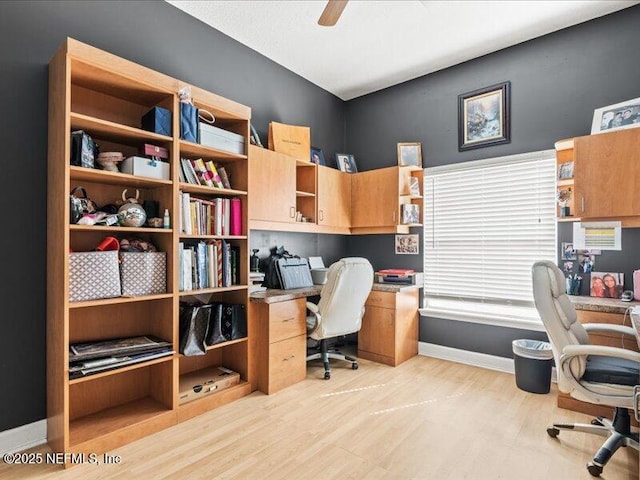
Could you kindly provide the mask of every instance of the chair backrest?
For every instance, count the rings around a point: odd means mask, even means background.
[[[566,283],[564,273],[551,261],[539,261],[534,263],[532,270],[533,293],[535,305],[543,323],[551,344],[556,366],[560,365],[559,359],[565,346],[575,344],[589,344],[588,334],[579,321],[574,307],[566,293]],[[580,378],[584,372],[587,360],[583,357],[575,357],[571,364],[571,370],[576,378]],[[572,389],[561,369],[557,367],[558,388],[568,394]]]
[[[326,283],[321,290],[318,308],[322,319],[319,326],[313,333],[312,338],[329,338],[356,332],[360,330],[362,317],[364,313],[364,305],[373,285],[373,269],[368,259],[357,257],[349,257],[340,260],[332,264],[328,270]]]

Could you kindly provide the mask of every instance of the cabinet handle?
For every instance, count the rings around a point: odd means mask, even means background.
[[[282,322],[288,322],[294,320],[294,318],[292,317],[284,319],[283,318]]]
[[[396,220],[396,212],[395,210],[392,214],[392,222],[394,222],[395,224]]]
[[[583,195],[581,198],[581,212],[584,212],[585,210],[585,200]]]
[[[288,361],[296,357],[294,356],[296,355],[291,355],[282,359],[284,360],[282,361]]]
[[[323,221],[324,217],[323,216],[323,210],[319,210],[319,220],[322,221]]]
[[[290,209],[290,218],[295,218],[296,214],[295,210],[295,206],[291,206]]]

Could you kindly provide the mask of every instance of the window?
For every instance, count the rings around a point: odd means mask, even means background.
[[[555,151],[544,151],[425,169],[424,250],[425,305],[422,313],[430,316],[539,330],[543,328],[533,304],[531,280],[531,265],[538,260],[556,260],[556,168]]]

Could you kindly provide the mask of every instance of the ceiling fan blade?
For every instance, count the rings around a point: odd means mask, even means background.
[[[317,23],[322,26],[334,26],[337,22],[339,18],[347,4],[348,0],[329,0]]]

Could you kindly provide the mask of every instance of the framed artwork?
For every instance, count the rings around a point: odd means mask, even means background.
[[[357,173],[357,169],[354,157],[352,154],[336,153],[336,163],[339,169],[344,172],[351,173]]]
[[[312,146],[311,149],[310,155],[310,159],[311,163],[314,163],[318,165],[326,165],[324,155],[322,149],[315,147]]]
[[[415,255],[419,254],[419,234],[410,234],[408,235],[395,235],[395,254],[411,254]]]
[[[561,163],[558,167],[558,180],[572,179],[574,174],[573,175],[574,163],[572,162],[564,162],[566,163]]]
[[[596,272],[591,272],[590,279],[590,296],[605,298],[614,298],[618,299],[622,296],[624,280],[624,273]]]
[[[462,94],[458,96],[458,125],[459,151],[463,151],[483,147],[498,145],[510,142],[510,81]]]
[[[415,204],[402,204],[401,209],[401,214],[402,224],[419,224],[420,218],[419,205]]]
[[[604,133],[610,131],[632,128],[640,126],[640,97],[616,104],[603,107],[594,110],[594,114],[592,123],[591,134]]]
[[[398,166],[415,166],[422,167],[422,160],[421,143],[398,143],[397,146]]]
[[[562,260],[575,260],[577,259],[575,250],[573,248],[573,243],[566,242],[562,242]]]

